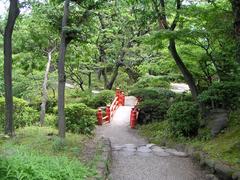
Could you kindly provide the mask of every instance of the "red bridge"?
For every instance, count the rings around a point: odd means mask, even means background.
[[[137,103],[138,105],[138,100],[136,97],[132,96],[125,96],[123,91],[122,91],[118,88],[117,87],[115,97],[111,105],[107,105],[106,108],[98,108],[97,117],[98,121],[98,125],[102,125],[106,123],[110,123],[113,120],[118,120],[120,119],[125,121],[129,121],[129,124],[131,128],[134,128],[137,123],[138,114]],[[103,109],[105,109],[105,112],[103,112]]]

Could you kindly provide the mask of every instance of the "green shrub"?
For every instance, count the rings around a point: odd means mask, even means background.
[[[66,125],[67,131],[73,132],[74,133],[91,134],[95,126],[96,120],[96,111],[86,106],[85,104],[81,103],[73,103],[75,104],[70,104],[66,105],[65,109],[66,121]]]
[[[49,97],[47,102],[46,105],[46,113],[53,113],[54,109],[53,111],[54,107],[58,106],[57,105],[57,99],[52,97]]]
[[[111,90],[104,90],[94,96],[90,101],[89,104],[85,103],[89,106],[93,108],[97,108],[102,106],[106,106],[107,104],[111,104],[114,99],[115,95],[115,92]]]
[[[130,94],[131,95],[142,98],[138,106],[140,110],[139,116],[139,120],[138,118],[140,124],[145,123],[147,123],[153,121],[158,121],[163,120],[167,112],[167,111],[171,104],[171,99],[175,97],[175,93],[169,90],[160,88],[145,88],[143,89],[139,89],[131,91]]]
[[[13,97],[14,107],[14,112],[13,116],[14,120],[14,124],[15,128],[17,128],[31,125],[38,121],[39,119],[39,113],[35,110],[33,108],[29,107],[27,102],[25,100]],[[5,120],[5,101],[4,97],[0,97],[0,126],[3,128]]]
[[[168,99],[173,98],[175,98],[176,94],[173,92],[167,89],[161,88],[152,88],[148,87],[150,88],[134,89],[133,90],[129,92],[129,96],[130,95],[138,97],[141,97],[141,99],[156,99],[164,97]]]
[[[219,108],[236,109],[240,104],[240,90],[239,92],[240,86],[240,82],[228,82],[224,81],[226,82],[219,82],[215,83],[211,86],[207,90],[200,94],[198,98],[200,102],[202,102],[210,106],[214,106],[211,108]]]
[[[157,100],[149,99],[145,100],[141,102],[140,103],[138,106],[140,110],[140,114],[139,116],[141,122],[141,117],[143,120],[144,118],[143,123],[154,121],[158,121],[163,120],[166,113],[169,107],[169,103],[167,99],[165,98],[161,98],[163,99],[155,99]]]
[[[134,89],[139,88],[153,87],[164,88],[168,89],[170,87],[170,83],[166,80],[167,79],[161,76],[142,76],[144,77],[140,77],[138,81],[133,86]]]
[[[54,114],[46,114],[45,117],[45,125],[51,127],[56,127],[57,125],[57,116]]]
[[[169,129],[169,125],[168,121],[161,121],[163,122],[158,122],[150,123],[146,125],[144,125],[139,128],[140,134],[146,137],[150,140],[151,143],[159,144],[164,146],[167,139],[170,139],[172,135],[170,130]]]
[[[177,136],[183,136],[188,137],[196,135],[199,127],[199,115],[198,106],[195,104],[196,103],[183,101],[184,102],[179,102],[172,105],[167,112],[167,118],[169,122],[170,128],[174,135]]]

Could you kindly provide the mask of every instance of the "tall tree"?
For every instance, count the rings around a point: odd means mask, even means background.
[[[18,16],[20,12],[18,5],[18,0],[10,0],[10,6],[8,16],[8,18],[4,33],[4,73],[5,93],[5,114],[6,118],[5,133],[6,134],[13,136],[14,132],[13,113],[13,105],[12,86],[12,35],[16,19]]]
[[[172,37],[170,37],[169,40],[169,47],[168,47],[175,62],[182,74],[190,89],[192,96],[195,101],[197,101],[198,90],[196,85],[193,76],[184,63],[177,50],[176,45],[175,39]],[[179,12],[181,9],[182,1],[180,0],[176,0],[176,5],[175,3],[176,9],[175,17],[170,26],[167,18],[166,11],[165,0],[160,0],[159,4],[158,1],[154,0],[153,2],[155,10],[157,15],[159,26],[160,29],[166,29],[164,30],[174,31],[177,26],[177,24],[179,20],[179,16],[180,16]]]
[[[234,18],[234,26],[236,38],[237,43],[236,52],[236,58],[237,62],[239,62],[240,64],[240,0],[232,0],[232,6]]]
[[[58,120],[59,136],[62,138],[66,137],[65,136],[65,116],[64,109],[65,99],[64,101],[65,93],[65,84],[66,80],[65,69],[65,57],[67,45],[68,44],[67,40],[67,36],[65,28],[66,28],[69,14],[69,8],[70,0],[65,0],[64,5],[64,14],[62,20],[62,24],[60,49],[59,55],[58,68]]]

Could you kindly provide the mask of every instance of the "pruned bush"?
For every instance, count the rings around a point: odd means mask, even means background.
[[[82,103],[72,103],[74,104],[70,104],[66,105],[65,109],[66,123],[66,127],[67,131],[75,133],[90,134],[91,134],[94,128],[95,128],[96,118],[96,111],[90,108],[84,104]]]
[[[93,108],[97,108],[102,106],[106,106],[107,104],[111,104],[114,99],[115,95],[115,92],[111,90],[104,90],[94,96],[93,97],[88,103],[89,104],[85,103],[89,106]]]
[[[181,101],[183,102],[179,102],[172,105],[171,106],[167,112],[167,117],[171,131],[172,131],[173,135],[178,136],[182,136],[189,137],[197,135],[198,129],[200,124],[199,121],[199,112],[198,107],[195,103],[191,102]]]
[[[133,86],[134,89],[139,88],[153,87],[164,88],[168,89],[170,87],[170,83],[166,80],[167,79],[160,76],[142,76],[144,77],[140,77],[137,82]]]
[[[39,120],[39,113],[35,110],[33,108],[29,107],[28,102],[22,99],[13,97],[15,98],[13,98],[14,109],[13,107],[14,112],[13,116],[14,120],[14,124],[15,128],[17,128],[31,125],[35,123]],[[4,127],[5,117],[5,101],[4,97],[0,97],[0,124],[1,128],[0,129]]]
[[[199,101],[204,103],[210,107],[213,108],[219,108],[232,109],[236,109],[240,104],[240,90],[239,92],[240,86],[240,82],[228,82],[224,81],[226,82],[218,82],[211,85],[208,89],[208,90],[202,92],[198,97]]]
[[[155,121],[162,121],[166,115],[167,111],[171,104],[172,100],[175,96],[175,95],[176,94],[169,90],[160,88],[146,88],[142,89],[139,89],[131,91],[130,94],[131,95],[135,96],[140,98],[141,100],[138,106],[140,110],[138,120],[140,124]]]
[[[152,88],[143,88],[141,89],[135,89],[129,92],[129,95],[132,96],[139,97],[144,100],[145,99],[154,99],[158,98],[159,94],[157,90]]]

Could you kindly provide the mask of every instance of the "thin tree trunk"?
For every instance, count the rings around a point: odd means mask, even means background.
[[[240,0],[232,0],[232,6],[234,18],[234,26],[236,38],[236,60],[239,64],[240,62]]]
[[[118,75],[118,70],[120,65],[118,64],[117,64],[114,70],[110,81],[107,83],[106,88],[106,89],[111,90],[116,79]]]
[[[67,21],[69,13],[69,6],[70,0],[65,0],[64,5],[64,13],[62,21],[62,25],[61,40],[59,56],[58,69],[58,120],[59,136],[62,138],[66,137],[65,136],[65,131],[66,131],[64,106],[65,102],[64,100],[65,92],[65,84],[66,80],[65,71],[65,57],[67,45],[66,37],[66,33],[64,31],[64,27],[68,26],[67,25]]]
[[[41,105],[40,118],[40,122],[41,126],[43,126],[45,122],[46,106],[47,100],[48,102],[48,97],[47,86],[48,76],[50,68],[52,56],[52,52],[56,49],[54,47],[52,50],[48,52],[48,61],[46,67],[44,78],[44,80],[42,86],[42,101]]]
[[[13,105],[12,86],[12,34],[14,27],[16,19],[19,15],[20,11],[18,7],[18,0],[10,0],[10,5],[7,23],[5,28],[4,35],[4,73],[5,93],[5,116],[6,120],[5,127],[5,134],[12,136],[14,135],[14,131],[13,112]]]

